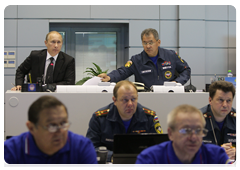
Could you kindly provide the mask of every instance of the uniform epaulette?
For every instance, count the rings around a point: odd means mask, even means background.
[[[156,112],[155,111],[144,108],[143,109],[143,110],[146,114],[154,116],[156,116]]]
[[[205,113],[203,114],[204,118],[207,118],[207,113]]]
[[[232,111],[229,113],[231,115],[229,116],[236,117],[236,112]]]
[[[106,109],[104,110],[103,110],[95,112],[95,113],[97,117],[102,116],[106,116],[108,114],[110,109]]]

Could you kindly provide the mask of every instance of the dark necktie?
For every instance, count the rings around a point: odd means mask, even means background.
[[[53,62],[54,58],[52,56],[50,59],[51,61],[49,65],[48,64],[47,74],[46,75],[45,84],[52,84],[53,82]]]

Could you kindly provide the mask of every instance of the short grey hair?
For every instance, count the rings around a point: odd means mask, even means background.
[[[168,127],[174,130],[176,125],[176,118],[177,114],[181,113],[188,114],[199,114],[201,118],[203,126],[204,128],[206,124],[205,118],[203,117],[203,113],[198,109],[195,107],[190,105],[184,104],[185,105],[180,105],[175,108],[168,114],[167,119],[167,123]]]
[[[143,40],[143,36],[145,35],[146,36],[150,36],[150,34],[153,34],[154,37],[157,42],[159,39],[159,35],[157,31],[158,30],[156,30],[152,28],[148,28],[148,29],[143,30],[141,34],[141,40]]]

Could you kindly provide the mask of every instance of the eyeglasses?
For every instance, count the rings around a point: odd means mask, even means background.
[[[143,47],[144,46],[148,46],[146,45],[149,44],[151,46],[155,44],[155,42],[142,42]]]
[[[204,128],[199,128],[195,129],[189,128],[182,128],[184,129],[180,129],[179,132],[180,133],[184,135],[188,135],[188,136],[192,135],[192,133],[196,134],[198,136],[205,137],[207,134],[208,130]]]
[[[56,132],[59,128],[60,129],[64,130],[64,131],[68,129],[71,123],[69,122],[65,123],[60,124],[62,125],[55,125],[51,124],[47,126],[43,126],[44,129],[47,130],[52,133]]]

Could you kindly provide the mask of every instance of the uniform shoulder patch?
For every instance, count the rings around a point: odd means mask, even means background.
[[[236,112],[231,111],[230,114],[230,116],[235,117],[236,117]]]
[[[211,118],[213,117],[212,113],[208,112],[204,112],[206,113],[203,113],[203,117],[206,118],[212,119]]]
[[[102,116],[106,116],[109,112],[110,109],[104,109],[106,110],[96,111],[95,113],[97,117]]]
[[[128,61],[125,65],[125,67],[130,67],[132,65],[132,61]]]
[[[183,64],[184,62],[178,54],[178,57]]]
[[[175,50],[175,53],[178,57],[183,64],[184,62]]]
[[[152,110],[144,108],[143,107],[143,111],[147,114],[152,116],[156,116],[156,112]]]

